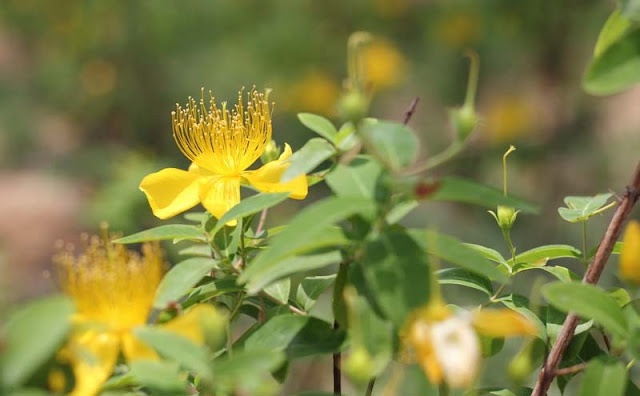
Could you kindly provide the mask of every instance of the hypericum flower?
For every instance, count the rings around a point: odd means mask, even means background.
[[[285,183],[279,182],[288,165],[287,160],[292,154],[291,148],[286,143],[283,154],[276,160],[266,164],[257,170],[247,170],[260,156],[272,138],[271,109],[265,94],[251,90],[246,108],[243,104],[241,91],[235,108],[229,111],[225,101],[219,109],[210,93],[209,108],[205,105],[203,92],[199,104],[191,97],[184,109],[177,104],[177,110],[172,113],[173,135],[180,150],[193,163],[187,171],[169,168],[147,175],[140,184],[140,188],[146,195],[155,216],[165,219],[187,210],[200,203],[217,219],[240,201],[240,185],[246,182],[262,192],[289,192],[291,198],[302,199],[306,197],[308,188],[306,176],[301,175]]]
[[[628,224],[624,233],[622,250],[621,250],[619,262],[619,273],[621,278],[625,280],[636,284],[640,284],[640,223],[632,219]]]
[[[143,255],[129,251],[122,245],[112,245],[95,236],[89,241],[85,252],[76,258],[70,248],[57,254],[54,258],[62,290],[72,298],[76,306],[72,334],[67,344],[60,352],[60,359],[69,363],[72,367],[76,381],[71,396],[89,396],[97,394],[101,386],[109,377],[121,351],[127,361],[158,358],[155,351],[136,338],[133,333],[134,328],[145,324],[151,309],[156,290],[164,271],[162,252],[157,244],[146,244],[142,246]],[[165,325],[166,329],[202,344],[204,337],[200,324],[201,315],[216,315],[215,309],[209,305],[199,305]]]
[[[435,384],[441,384],[444,380],[451,388],[466,388],[471,386],[477,375],[481,356],[481,349],[477,334],[493,337],[504,337],[520,335],[533,336],[538,334],[536,327],[525,317],[509,309],[491,309],[468,312],[453,313],[441,302],[434,302],[414,312],[404,332],[404,337],[406,345],[412,348],[416,360],[422,367],[429,380]]]

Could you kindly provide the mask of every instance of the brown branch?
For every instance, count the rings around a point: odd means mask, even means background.
[[[333,389],[334,395],[340,395],[342,387],[341,386],[341,352],[337,352],[333,354]],[[338,330],[339,326],[337,321],[334,321],[334,327],[333,325],[334,330]]]
[[[584,362],[569,367],[558,369],[556,370],[554,375],[557,376],[561,376],[573,374],[577,373],[587,368],[588,363]]]
[[[640,196],[640,161],[636,167],[631,183],[627,187],[620,204],[617,208],[593,259],[584,276],[583,283],[590,284],[596,284],[601,276],[603,269],[622,230],[623,224]],[[579,321],[578,315],[570,313],[566,319],[545,365],[541,370],[535,388],[530,396],[545,396],[557,372],[556,370],[573,336]]]
[[[416,108],[419,101],[419,97],[415,97],[412,101],[408,109],[405,114],[405,117],[403,123],[405,125],[407,125],[414,113]]]

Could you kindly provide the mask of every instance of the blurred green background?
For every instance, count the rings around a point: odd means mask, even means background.
[[[519,148],[510,158],[510,191],[543,206],[541,217],[521,217],[512,234],[520,251],[544,243],[580,243],[580,227],[562,222],[556,211],[565,195],[590,195],[611,189],[620,192],[636,163],[640,149],[640,89],[607,98],[592,98],[580,89],[580,80],[600,29],[615,4],[610,1],[413,0],[277,0],[191,1],[4,0],[0,5],[0,288],[4,305],[54,289],[49,270],[55,240],[77,241],[79,231],[94,231],[101,220],[109,221],[113,230],[129,233],[157,224],[137,186],[143,175],[167,166],[187,167],[187,161],[175,146],[171,135],[170,110],[204,87],[213,91],[217,98],[234,100],[240,87],[274,88],[274,139],[298,149],[313,134],[296,121],[295,113],[308,110],[335,119],[335,107],[346,73],[346,40],[354,30],[368,30],[377,38],[364,54],[375,90],[371,116],[400,121],[413,97],[421,98],[412,123],[422,142],[422,158],[443,149],[451,137],[446,109],[463,102],[468,66],[461,53],[470,47],[482,58],[477,108],[483,120],[469,147],[455,161],[437,170],[435,174],[457,174],[496,186],[501,186],[500,157],[510,143]],[[434,225],[467,241],[504,249],[493,219],[480,208],[425,203],[405,221],[412,226]],[[293,201],[270,213],[270,224],[279,223],[301,204]],[[596,219],[588,238],[596,244],[608,218]],[[318,184],[303,205],[327,192]]]

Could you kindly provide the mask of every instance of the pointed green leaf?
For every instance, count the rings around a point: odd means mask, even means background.
[[[124,237],[117,239],[112,242],[116,243],[127,244],[150,241],[176,239],[184,239],[202,241],[207,241],[206,237],[202,229],[193,225],[173,224],[168,225],[163,225]]]
[[[621,361],[613,359],[592,359],[588,364],[583,376],[579,396],[624,396],[627,380],[627,371],[624,364]]]
[[[130,363],[131,374],[136,383],[159,393],[169,395],[188,394],[187,387],[187,382],[182,377],[184,376],[180,372],[178,364],[174,362],[142,360],[138,360]]]
[[[524,252],[516,256],[516,263],[534,264],[541,261],[547,262],[547,261],[560,258],[574,258],[581,259],[582,255],[581,251],[574,247],[569,245],[545,245]]]
[[[567,207],[558,208],[558,212],[563,219],[570,222],[584,221],[593,216],[600,213],[608,208],[609,206],[605,207],[607,200],[613,195],[610,193],[606,193],[593,196],[568,196],[563,199]]]
[[[448,177],[442,179],[438,187],[435,192],[429,195],[428,199],[438,201],[447,201],[467,203],[484,207],[488,209],[494,209],[499,205],[512,207],[525,213],[538,213],[539,209],[536,205],[531,204],[521,199],[511,196],[505,197],[502,191],[491,187],[456,177]]]
[[[327,119],[321,116],[309,113],[298,113],[297,117],[302,124],[314,132],[318,134],[328,140],[334,142],[337,131],[333,124]]]
[[[363,127],[361,133],[362,137],[365,141],[365,146],[373,151],[374,155],[379,158],[393,170],[399,170],[407,167],[414,161],[418,153],[419,143],[414,133],[411,128],[403,124],[394,122],[379,121],[374,123],[369,123]]]
[[[289,160],[289,165],[285,171],[281,178],[281,182],[285,183],[301,175],[307,174],[313,170],[319,165],[336,154],[336,150],[331,143],[324,139],[320,138],[312,138],[299,150],[294,153]]]
[[[64,296],[53,296],[27,304],[12,314],[7,321],[3,331],[5,335],[4,349],[0,357],[0,387],[16,387],[24,382],[42,365],[48,360],[52,358],[58,348],[60,348],[71,326],[71,316],[74,310],[72,301]]]
[[[301,329],[291,341],[286,349],[287,357],[291,360],[317,355],[326,355],[339,351],[346,338],[346,332],[340,329],[335,330],[331,324],[315,317],[308,316],[306,325]]]
[[[289,344],[308,322],[308,317],[304,316],[289,314],[284,314],[273,317],[261,326],[248,337],[244,344],[245,350],[253,350],[284,351]]]
[[[342,164],[338,164],[334,170],[329,173],[325,179],[327,184],[336,195],[340,197],[353,197],[374,199],[377,185],[382,171],[382,167],[378,162],[367,156],[359,156],[347,165]]]
[[[291,286],[291,278],[285,278],[271,284],[264,289],[265,293],[272,297],[282,304],[288,304],[288,302]]]
[[[203,278],[218,266],[218,262],[211,258],[197,257],[185,260],[177,264],[170,269],[159,284],[154,302],[153,307],[161,309],[166,307],[169,303],[177,301],[184,296]]]
[[[333,284],[336,278],[336,274],[331,274],[333,275],[306,277],[298,286],[296,297],[296,302],[307,312],[314,306],[317,299],[327,288]]]
[[[215,226],[210,233],[212,235],[216,234],[219,230],[223,228],[227,222],[255,214],[263,210],[274,206],[287,199],[289,193],[261,193],[242,200],[236,205],[224,214],[217,222]]]
[[[459,268],[450,268],[441,270],[436,273],[441,284],[457,285],[475,289],[481,291],[489,296],[493,296],[493,288],[491,282],[488,278],[481,276],[469,271]]]
[[[583,78],[582,85],[586,92],[595,95],[607,95],[620,92],[630,87],[640,81],[640,29],[636,28],[629,31],[606,48],[599,56],[595,57],[589,65]]]
[[[572,283],[554,283],[548,284],[543,287],[542,292],[549,303],[559,310],[566,312],[573,312],[585,318],[594,320],[599,323],[606,329],[616,336],[622,337],[626,337],[629,331],[626,319],[616,301],[604,291],[592,285],[574,282]]]
[[[594,57],[598,57],[612,44],[622,37],[633,25],[631,21],[624,14],[620,9],[616,9],[609,17],[601,30],[596,43],[594,51]]]

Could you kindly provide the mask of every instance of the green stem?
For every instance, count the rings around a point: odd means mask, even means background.
[[[583,263],[586,265],[588,261],[587,254],[588,254],[587,249],[587,223],[586,221],[582,221],[582,237],[583,257]]]
[[[229,322],[230,322],[234,319],[243,303],[245,295],[245,293],[246,292],[242,291],[238,294],[238,298],[232,310],[229,318]]]
[[[449,396],[449,387],[444,383],[443,383],[439,385],[439,396]]]
[[[431,157],[423,164],[411,170],[408,174],[412,175],[421,173],[436,167],[450,160],[462,150],[464,146],[464,142],[455,141],[441,152]]]
[[[512,243],[510,236],[510,231],[507,229],[502,229],[503,235],[508,247],[511,254],[512,267],[515,266],[516,262],[516,250]]]

